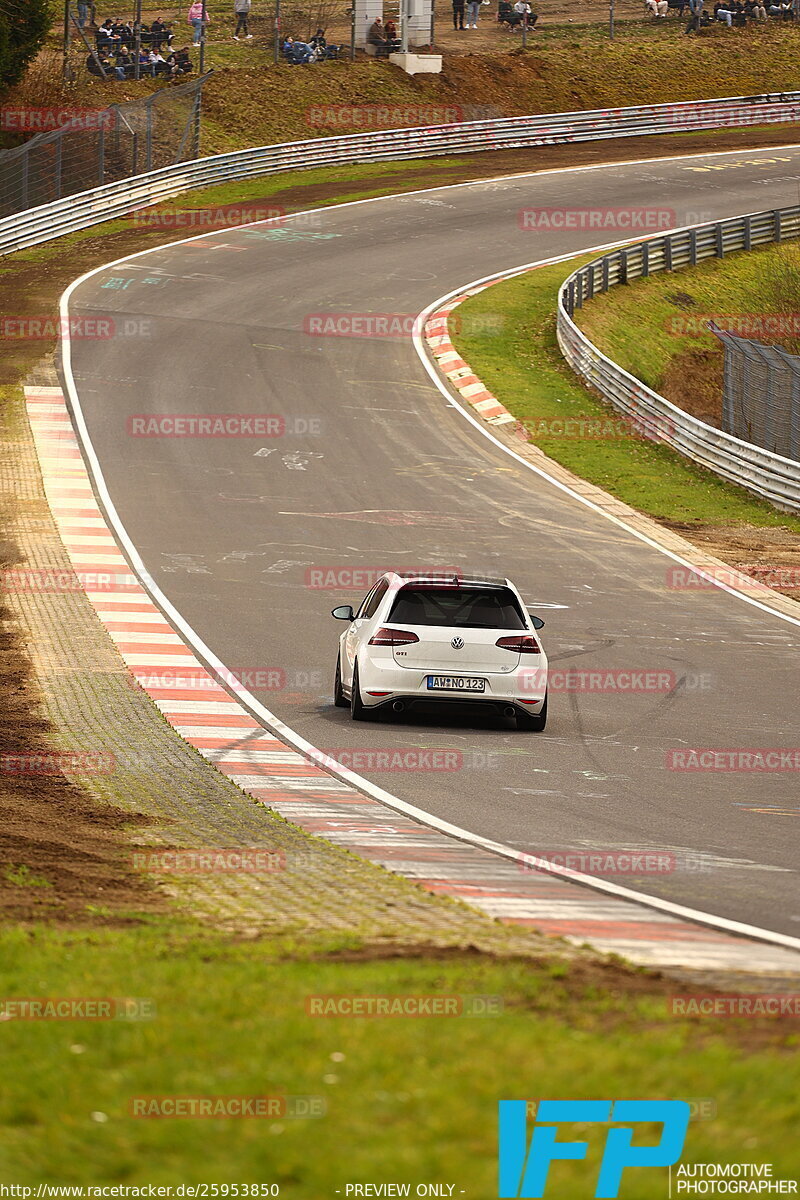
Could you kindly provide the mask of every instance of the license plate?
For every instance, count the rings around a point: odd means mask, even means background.
[[[427,680],[427,686],[429,690],[444,690],[464,692],[485,692],[486,679],[472,677],[437,675],[428,675]]]

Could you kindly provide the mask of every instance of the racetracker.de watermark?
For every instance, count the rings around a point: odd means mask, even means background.
[[[780,337],[800,337],[800,313],[751,313],[729,314],[708,312],[704,313],[672,314],[663,322],[666,332],[674,336],[714,335],[708,326],[712,321],[719,331],[739,337],[760,340],[769,340]]]
[[[679,687],[688,691],[709,691],[713,683],[711,673],[679,674],[670,670],[640,670],[629,668],[606,670],[524,668],[518,673],[517,680],[520,691],[543,694],[545,687],[551,692],[561,694],[669,694]]]
[[[651,416],[643,412],[636,416],[591,417],[587,416],[544,418],[519,422],[518,431],[534,439],[554,437],[573,440],[615,440],[633,436],[658,441],[668,440],[675,433],[675,424],[670,418],[657,415]]]
[[[311,590],[354,590],[360,592],[372,588],[380,577],[390,571],[396,571],[407,576],[420,576],[419,583],[415,578],[414,587],[452,585],[462,577],[461,569],[454,567],[421,567],[416,570],[413,566],[381,565],[355,567],[351,565],[332,564],[309,567],[305,572],[304,585]]]
[[[377,994],[373,995],[341,994],[314,994],[306,997],[306,1014],[313,1017],[362,1017],[395,1018],[495,1016],[503,1012],[503,998],[498,995]]]
[[[235,847],[231,848],[192,848],[144,849],[131,852],[129,857],[130,865],[134,870],[163,874],[269,874],[286,870],[286,855],[284,851],[255,847]]]
[[[109,774],[115,770],[117,761],[114,754],[98,752],[54,752],[44,751],[37,753],[16,754],[10,753],[0,753],[0,774],[19,776],[55,776],[70,775],[83,776]]]
[[[597,231],[654,232],[677,227],[677,215],[673,208],[632,206],[614,207],[593,207],[528,207],[518,210],[517,223],[520,229],[528,231],[589,230]]]
[[[120,574],[108,572],[75,572],[70,569],[62,570],[55,570],[44,568],[27,568],[23,569],[12,569],[0,572],[0,590],[10,593],[67,593],[84,591],[89,592],[122,592],[135,590],[140,586],[136,577],[129,573]]]
[[[464,755],[462,751],[430,748],[412,748],[408,749],[388,748],[384,749],[366,748],[336,748],[310,751],[310,757],[324,769],[346,768],[357,771],[398,772],[448,772],[464,769]]]
[[[213,676],[202,666],[163,671],[134,665],[128,668],[132,686],[138,686],[147,691],[174,690],[215,691],[221,684],[234,692],[267,691],[282,691],[288,686],[296,686],[296,673],[292,673],[291,684],[284,668],[267,667],[245,668],[233,670],[222,670]],[[305,678],[311,672],[303,672]]]
[[[130,1097],[128,1110],[130,1117],[145,1119],[276,1119],[280,1118],[301,1119],[319,1118],[325,1115],[328,1107],[324,1096],[278,1095],[267,1096],[219,1095],[150,1095]]]
[[[107,109],[47,106],[0,106],[0,131],[36,133],[49,132],[61,129],[98,131],[114,128],[115,113]]]
[[[699,772],[703,771],[732,772],[800,772],[800,748],[675,748],[667,751],[666,760],[667,769],[674,771]]]
[[[230,205],[207,208],[184,209],[174,208],[146,208],[137,210],[132,214],[134,227],[153,229],[192,229],[200,232],[256,224],[265,224],[280,228],[291,219],[292,227],[317,228],[322,225],[322,214],[314,211],[292,214],[279,205],[262,206]]]
[[[800,993],[694,993],[668,997],[668,1012],[674,1016],[691,1016],[721,1018],[757,1018],[766,1016],[800,1018]]]
[[[800,589],[800,568],[776,565],[752,564],[744,563],[737,568],[717,567],[704,567],[701,572],[688,567],[672,567],[667,570],[665,580],[667,589],[681,591],[715,591],[721,585],[749,595],[769,595],[771,591],[791,590]]]
[[[420,335],[429,326],[418,314],[395,312],[346,312],[329,310],[305,314],[303,321],[303,332],[310,337],[328,337],[382,339],[404,339]],[[446,327],[449,336],[461,334],[488,336],[499,335],[505,327],[505,316],[499,313],[463,314],[457,311],[448,316]],[[430,332],[441,333],[438,322],[434,322],[438,327]]]
[[[518,870],[525,872],[557,868],[559,874],[576,875],[661,875],[674,873],[678,868],[678,857],[672,852],[607,849],[591,849],[578,848],[520,853],[517,862]]]
[[[224,413],[140,413],[129,416],[126,421],[126,433],[131,437],[154,438],[274,438],[298,435],[320,436],[324,425],[320,417],[285,417],[279,414]]]
[[[378,129],[388,127],[438,126],[462,123],[466,119],[481,119],[471,114],[466,118],[464,109],[461,105],[375,104],[371,105],[319,105],[307,107],[304,114],[305,123],[312,128],[359,129]]]
[[[118,338],[152,337],[152,319],[128,317],[120,319],[108,316],[58,318],[50,316],[10,315],[0,317],[0,341],[33,341],[57,339],[70,340],[108,340]]]
[[[14,997],[0,998],[0,1021],[22,1020],[27,1021],[100,1021],[127,1020],[132,1021],[153,1019],[156,1014],[155,1002],[150,998],[54,997]]]

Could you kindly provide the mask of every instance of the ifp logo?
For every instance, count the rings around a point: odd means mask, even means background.
[[[678,1161],[682,1152],[690,1116],[690,1106],[686,1101],[672,1100],[650,1101],[634,1100],[604,1101],[540,1101],[529,1149],[527,1138],[528,1103],[524,1100],[504,1100],[499,1102],[499,1200],[525,1200],[544,1197],[551,1162],[562,1160],[580,1160],[586,1157],[588,1143],[583,1141],[556,1141],[560,1123],[620,1123],[607,1133],[594,1196],[603,1200],[617,1197],[624,1170],[628,1167],[667,1167]],[[662,1126],[660,1140],[652,1145],[633,1145],[634,1124],[657,1123]]]

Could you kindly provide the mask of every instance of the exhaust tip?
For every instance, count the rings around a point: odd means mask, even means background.
[[[405,703],[400,700],[395,700],[392,705],[393,711],[399,713],[404,711],[405,707]]]
[[[516,716],[516,711],[514,707],[510,705],[503,707],[503,715],[506,717],[512,717]]]

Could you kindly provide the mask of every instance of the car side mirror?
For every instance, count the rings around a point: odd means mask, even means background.
[[[544,627],[545,623],[543,619],[536,615],[529,609],[529,615],[534,629],[538,630]]]
[[[354,619],[354,614],[352,606],[348,605],[343,605],[337,607],[332,610],[332,616],[340,620],[346,620],[352,622]]]

